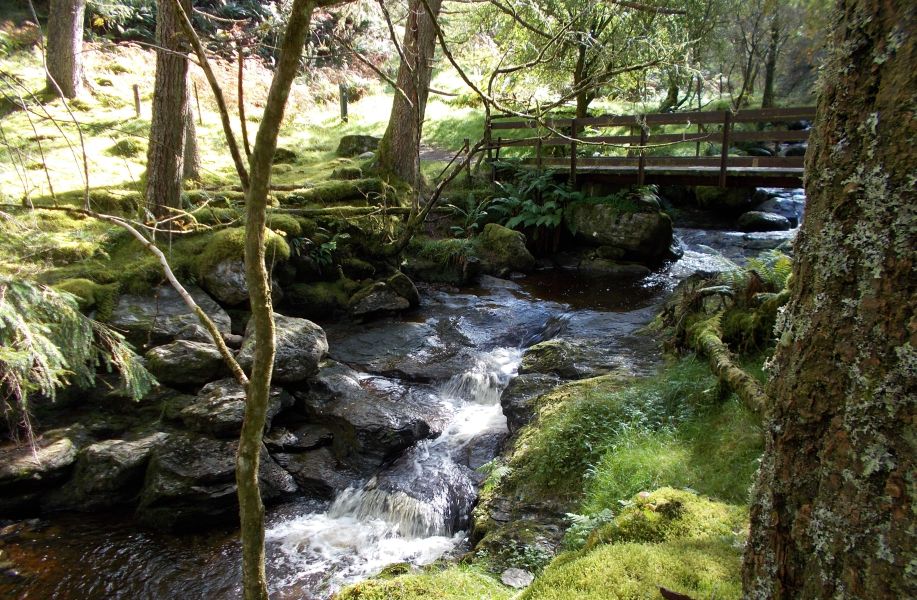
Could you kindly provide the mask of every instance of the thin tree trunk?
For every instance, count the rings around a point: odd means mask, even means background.
[[[170,208],[180,208],[184,163],[186,125],[188,110],[187,78],[188,60],[181,55],[189,50],[181,32],[180,17],[171,1],[159,1],[158,6],[156,33],[157,43],[164,50],[157,50],[155,84],[152,105],[152,118],[148,151],[145,197],[149,208],[155,216],[164,217],[170,214]],[[182,6],[186,12],[190,12],[190,0],[181,0]]]
[[[85,0],[50,0],[48,26],[47,63],[49,78],[47,85],[49,89],[56,91],[55,82],[65,97],[74,98],[82,92],[82,63],[81,59]],[[53,76],[54,82],[49,79]]]
[[[765,76],[762,101],[762,108],[769,108],[774,106],[775,100],[775,93],[774,89],[780,42],[780,23],[779,14],[775,14],[772,18],[770,32],[770,39],[765,62]]]
[[[246,408],[237,457],[237,479],[243,552],[243,573],[245,600],[268,600],[264,566],[264,509],[259,490],[259,461],[266,418],[275,350],[274,323],[269,276],[265,266],[265,228],[272,160],[285,107],[309,30],[311,13],[315,4],[307,0],[294,0],[288,25],[281,46],[280,56],[250,159],[250,185],[246,195],[245,269],[250,301],[255,348],[247,395]]]
[[[913,185],[917,123],[913,116],[913,94],[917,86],[917,13],[911,0],[839,0],[830,61],[826,64],[806,166],[807,215],[797,242],[790,301],[778,327],[779,341],[767,390],[773,404],[765,436],[765,449],[752,502],[750,538],[745,551],[743,579],[746,599],[834,598],[865,599],[917,598],[915,506],[917,395],[917,278],[913,277],[917,256],[917,196]]]
[[[184,119],[185,133],[183,160],[183,180],[187,181],[189,180],[196,181],[200,179],[200,156],[191,99],[191,86],[186,83],[186,93],[188,97],[186,101],[186,110]]]
[[[411,101],[410,105],[402,94],[395,93],[390,120],[379,147],[378,162],[381,172],[395,175],[418,188],[420,184],[419,151],[424,116],[432,71],[436,33],[432,21],[421,0],[411,0],[403,44],[404,59],[399,67],[397,85]],[[432,13],[438,16],[443,0],[427,0]]]

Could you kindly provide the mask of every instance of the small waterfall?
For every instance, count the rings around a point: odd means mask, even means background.
[[[506,433],[506,421],[499,402],[501,393],[515,373],[521,357],[520,349],[499,348],[480,355],[471,369],[450,379],[438,391],[439,396],[453,406],[453,416],[441,436],[420,442],[361,487],[347,489],[338,496],[326,512],[305,515],[277,525],[267,532],[267,540],[278,544],[285,563],[292,563],[296,571],[279,583],[285,586],[298,582],[322,580],[332,588],[374,573],[391,562],[408,561],[419,565],[431,562],[453,547],[462,539],[476,495],[476,484],[480,478],[473,469],[493,457]]]

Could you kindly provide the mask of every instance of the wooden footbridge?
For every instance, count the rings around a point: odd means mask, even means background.
[[[574,183],[581,180],[600,181],[617,184],[651,184],[710,185],[724,187],[801,187],[804,169],[804,156],[784,156],[776,150],[783,144],[806,142],[809,134],[808,128],[799,126],[799,121],[811,121],[815,115],[815,107],[798,107],[731,111],[705,111],[627,115],[612,115],[584,118],[551,119],[543,121],[525,120],[507,116],[494,116],[485,125],[488,157],[492,165],[499,162],[501,152],[520,158],[523,165],[540,169],[550,169]],[[737,143],[743,144],[758,155],[730,155]]]

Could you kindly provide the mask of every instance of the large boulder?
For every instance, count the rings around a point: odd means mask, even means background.
[[[183,340],[177,340],[169,344],[153,348],[146,353],[147,367],[160,383],[172,385],[198,385],[226,375],[228,371],[222,356],[215,344]]]
[[[109,439],[89,445],[80,452],[73,478],[42,503],[47,509],[94,510],[100,508],[107,508],[133,500],[140,491],[148,461],[154,449],[168,440],[168,433],[155,432],[133,440]]]
[[[238,518],[238,504],[236,495],[235,468],[238,441],[219,440],[196,434],[172,434],[167,443],[157,447],[152,454],[140,498],[137,514],[142,522],[162,529],[177,530],[199,529],[217,524],[235,522]],[[295,493],[297,489],[294,479],[276,463],[263,446],[260,458],[259,476],[262,498],[267,502]]]
[[[614,360],[608,354],[608,349],[587,339],[583,340],[552,339],[533,345],[524,352],[519,368],[519,374],[536,373],[548,375],[555,375],[563,379],[573,380],[593,377],[610,372],[617,367]]]
[[[275,427],[264,437],[264,441],[269,450],[276,452],[303,452],[330,445],[333,439],[331,431],[321,425],[306,423],[293,427]]]
[[[354,134],[356,135],[346,135],[341,138],[335,154],[342,157],[352,157],[361,155],[367,152],[372,152],[376,151],[379,145],[381,138],[375,136]]]
[[[232,377],[210,383],[202,388],[194,401],[178,411],[178,418],[191,430],[212,435],[219,438],[236,437],[240,434],[244,417],[246,402],[246,392]],[[294,401],[291,396],[279,388],[271,388],[270,393],[265,428],[269,430],[272,419],[283,409],[290,407]]]
[[[360,373],[341,363],[326,361],[307,391],[295,393],[311,422],[322,424],[333,432],[333,448],[335,455],[360,472],[369,473],[421,439],[438,435],[447,420],[448,408],[432,389],[421,386],[405,386],[392,379]]]
[[[281,315],[274,313],[276,349],[274,362],[273,381],[280,383],[298,383],[318,373],[318,364],[328,351],[328,344],[324,330],[309,320]],[[250,369],[254,355],[253,324],[251,320],[246,328],[245,340],[238,356],[238,362],[246,370]]]
[[[170,285],[157,287],[150,296],[127,294],[121,296],[109,322],[115,328],[125,333],[128,340],[138,346],[163,344],[179,339],[207,342],[211,340],[209,333],[201,326],[197,315],[189,309],[177,292]],[[202,290],[194,286],[187,286],[186,290],[200,307],[211,319],[222,333],[229,334],[231,330],[231,321],[229,315],[209,296]]]
[[[201,284],[213,297],[224,305],[233,306],[243,305],[249,301],[249,292],[246,279],[244,262],[240,259],[228,258],[216,263],[212,266],[203,270]],[[278,304],[282,299],[282,290],[276,281],[271,280],[272,300]]]
[[[748,232],[785,231],[791,229],[791,223],[787,218],[781,215],[768,212],[756,211],[750,211],[741,215],[738,220],[738,226],[740,230]]]
[[[564,219],[569,229],[574,232],[575,238],[582,243],[603,247],[617,248],[623,251],[622,257],[643,261],[656,261],[667,258],[673,238],[673,229],[671,219],[665,214],[658,211],[644,212],[623,212],[613,204],[597,203],[574,203],[566,209]]]
[[[694,190],[696,203],[700,208],[729,211],[735,214],[750,207],[754,203],[755,188],[721,188],[713,186],[697,186]]]
[[[504,275],[511,271],[528,272],[535,268],[535,259],[527,249],[525,235],[520,232],[504,227],[495,223],[491,223],[486,225],[476,241],[476,251],[482,263],[482,271],[492,274]]]
[[[45,492],[70,476],[81,446],[86,443],[86,432],[81,428],[66,429],[47,432],[35,442],[34,448],[28,445],[17,446],[13,445],[0,449],[0,517],[13,517],[37,512],[38,500]]]

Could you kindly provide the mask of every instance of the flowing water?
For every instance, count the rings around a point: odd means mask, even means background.
[[[500,394],[516,372],[524,347],[542,340],[560,336],[588,346],[617,369],[637,374],[651,372],[659,357],[655,342],[636,331],[650,320],[669,291],[680,280],[696,271],[724,271],[772,240],[759,241],[745,234],[686,229],[677,232],[685,244],[685,257],[666,268],[640,280],[582,279],[555,270],[513,282],[489,279],[473,294],[427,290],[422,308],[408,321],[391,321],[365,326],[329,326],[332,351],[356,340],[351,366],[379,378],[396,378],[405,373],[430,373],[436,401],[445,404],[449,419],[438,438],[422,440],[374,476],[342,492],[332,503],[306,501],[275,507],[268,512],[266,538],[272,598],[326,598],[339,586],[376,574],[387,565],[405,561],[419,566],[466,550],[466,531],[481,475],[473,469],[495,456],[506,433],[506,421],[499,404]],[[1,561],[10,560],[15,567],[0,574],[0,597],[79,599],[237,598],[240,594],[240,550],[233,529],[178,536],[138,529],[128,513],[100,515],[61,515],[38,522],[3,543]],[[424,334],[425,346],[408,356],[385,356],[388,346],[369,341],[416,330]],[[403,378],[397,385],[432,385]]]

